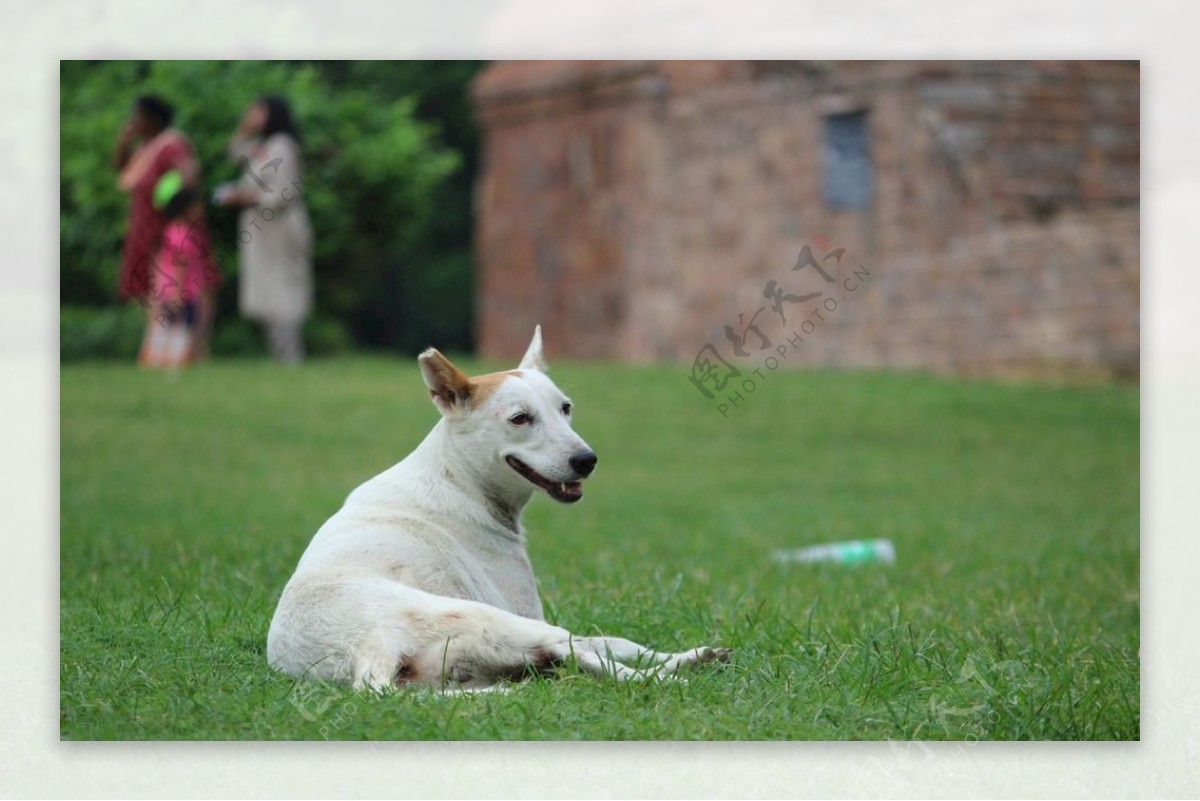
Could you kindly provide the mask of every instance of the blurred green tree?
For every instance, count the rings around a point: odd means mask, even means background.
[[[462,351],[471,348],[472,280],[470,198],[476,163],[476,137],[466,91],[479,62],[75,62],[62,62],[60,77],[60,302],[65,306],[113,306],[128,197],[117,189],[112,154],[117,134],[137,94],[157,93],[176,106],[176,125],[191,138],[201,160],[207,192],[219,182],[236,178],[238,169],[225,155],[225,143],[247,104],[262,93],[280,93],[290,100],[304,139],[305,197],[313,223],[318,316],[342,322],[360,345],[414,351],[429,344]],[[218,329],[236,316],[236,212],[210,207],[213,244],[226,278],[220,297]]]

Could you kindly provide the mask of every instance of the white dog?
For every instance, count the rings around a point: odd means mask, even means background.
[[[548,671],[572,657],[585,672],[625,679],[668,674],[687,664],[728,660],[728,650],[702,647],[675,654],[661,653],[621,638],[573,636],[568,630],[545,623],[520,517],[535,488],[563,503],[574,503],[582,497],[581,481],[593,471],[598,457],[571,428],[572,403],[544,373],[540,326],[517,370],[470,378],[433,348],[419,356],[420,369],[442,419],[409,457],[354,490],[341,508],[316,534],[283,592],[267,637],[269,663],[286,673],[377,688],[411,684],[457,689],[479,688]]]

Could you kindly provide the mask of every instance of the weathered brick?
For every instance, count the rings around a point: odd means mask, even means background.
[[[799,249],[821,235],[846,252],[835,274],[838,307],[786,365],[894,366],[982,374],[1044,373],[1049,371],[1137,373],[1139,131],[1137,62],[547,62],[494,64],[478,78],[473,93],[484,131],[485,166],[477,191],[478,346],[485,357],[518,357],[535,322],[546,326],[551,355],[690,362],[707,341],[729,354],[723,327],[769,303],[762,293],[767,280],[792,293],[827,289],[814,270],[790,271]],[[849,211],[830,209],[824,200],[824,115],[860,108],[869,111],[873,190],[869,208]],[[840,285],[861,264],[873,274],[851,294]],[[786,335],[768,307],[763,328],[772,338]]]

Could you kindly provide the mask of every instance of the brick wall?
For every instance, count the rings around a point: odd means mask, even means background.
[[[914,368],[981,374],[1064,372],[1136,373],[1138,361],[1139,69],[1135,62],[539,62],[494,64],[478,78],[473,94],[484,131],[484,163],[476,197],[478,264],[477,339],[482,356],[519,357],[535,322],[545,326],[550,356],[691,362],[706,342],[731,360],[733,347],[724,330],[757,315],[758,328],[775,346],[807,318],[815,330],[790,352],[787,364]],[[867,111],[872,179],[871,203],[862,209],[831,209],[822,188],[825,116],[855,110]],[[813,270],[791,271],[803,246],[845,247],[842,259],[823,262],[838,283],[826,286]],[[808,305],[781,303],[783,321],[763,292],[770,280],[784,293],[826,292]],[[811,318],[829,298],[837,310]],[[851,278],[862,265],[870,277]]]

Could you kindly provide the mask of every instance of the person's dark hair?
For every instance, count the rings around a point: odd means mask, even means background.
[[[277,133],[285,133],[291,136],[297,143],[301,143],[302,139],[294,121],[288,102],[282,97],[278,95],[264,95],[258,99],[267,109],[266,121],[260,135],[265,139]]]
[[[135,102],[135,107],[160,130],[167,128],[170,124],[174,115],[174,108],[167,102],[159,97],[151,95],[138,96]]]
[[[161,211],[166,220],[174,220],[178,218],[196,201],[199,196],[196,190],[186,187],[179,190],[165,205]]]

